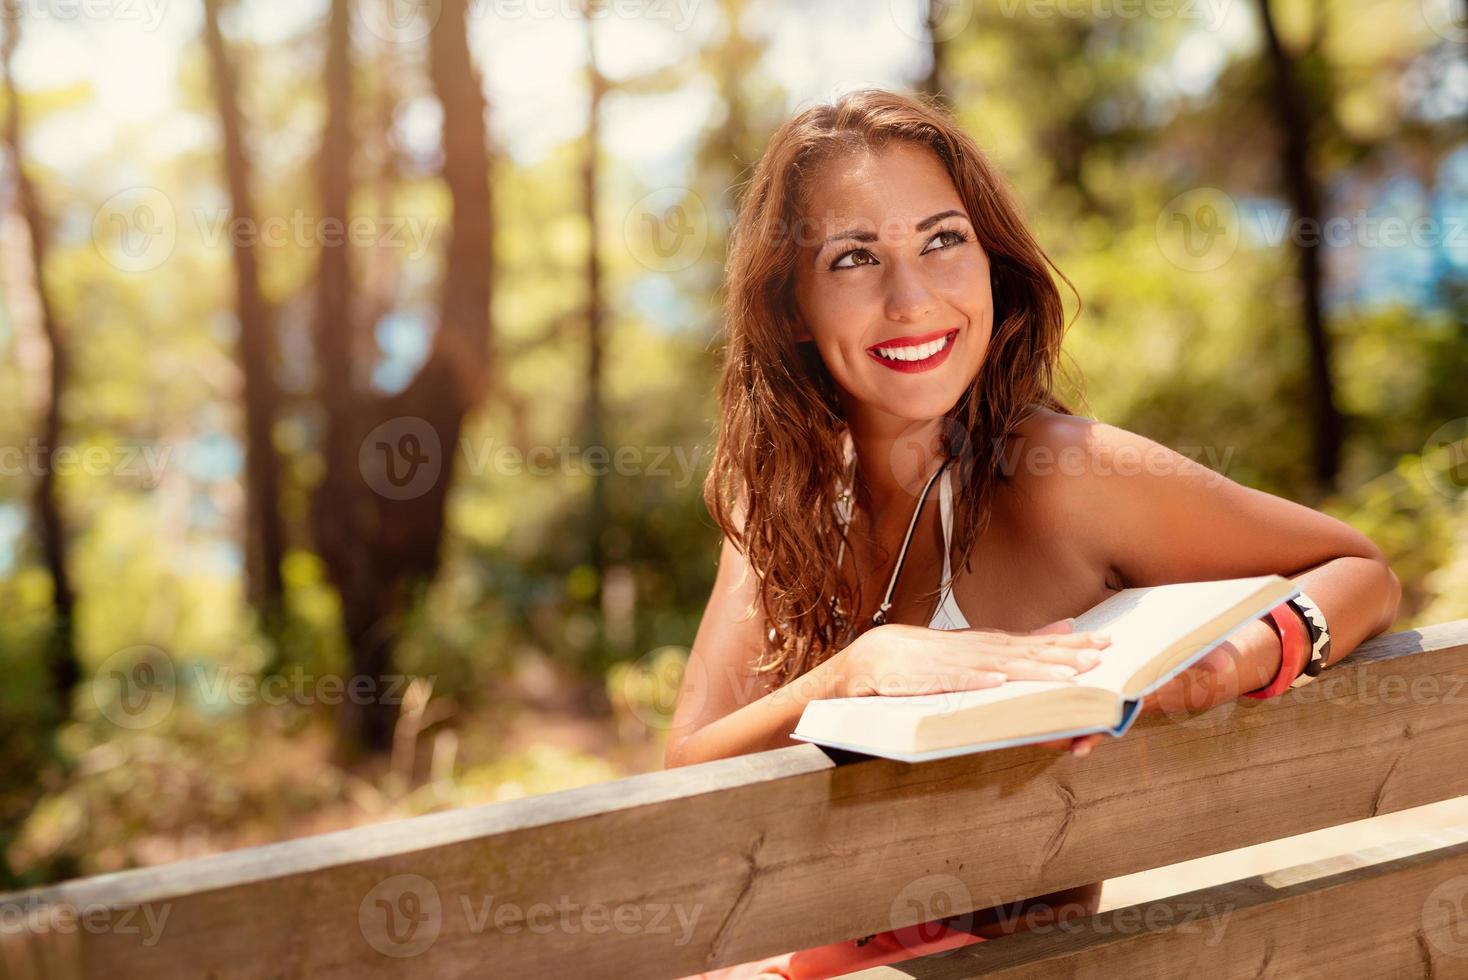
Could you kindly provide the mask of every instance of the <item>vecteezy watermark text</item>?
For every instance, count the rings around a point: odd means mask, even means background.
[[[1097,451],[1085,446],[1063,446],[1056,448],[1044,443],[1027,445],[1023,437],[1014,437],[1007,445],[997,440],[995,450],[1002,471],[1009,477],[1020,471],[1037,476],[1059,475],[1076,476],[1091,474],[1105,476],[1163,476],[1180,475],[1203,476],[1211,487],[1225,480],[1224,474],[1234,454],[1234,446],[1224,447],[1221,454],[1215,446],[1184,446],[1174,449],[1158,444],[1136,447],[1124,444],[1109,451]],[[1206,465],[1198,461],[1200,456],[1207,459]]]
[[[672,478],[674,488],[683,489],[691,483],[701,450],[698,446],[668,445],[580,445],[563,436],[557,445],[541,444],[525,447],[491,438],[481,440],[461,436],[458,446],[464,472],[476,478],[489,474],[497,477],[604,476]],[[359,446],[358,463],[361,476],[374,491],[390,500],[405,500],[419,497],[434,487],[446,472],[444,447],[433,425],[421,417],[403,416],[386,421],[370,431]]]
[[[541,0],[468,0],[463,16],[469,20],[492,19],[504,22],[544,20],[596,21],[609,18],[647,21],[680,32],[690,28],[701,0]],[[389,43],[410,44],[420,42],[438,27],[443,15],[443,0],[354,0],[353,11],[356,18],[371,34]]]
[[[95,21],[138,22],[144,32],[153,32],[158,28],[167,11],[169,0],[17,0],[14,6],[1,7],[0,21],[8,15],[23,18],[28,21],[51,20],[62,22]]]
[[[997,920],[1002,930],[1042,933],[1056,931],[1102,935],[1130,935],[1147,932],[1209,933],[1203,942],[1205,946],[1214,947],[1222,940],[1229,919],[1235,910],[1231,905],[1216,906],[1212,903],[1182,902],[1160,902],[1122,908],[1095,916],[1081,905],[1063,905],[1056,907],[1021,900],[997,907]]]
[[[107,476],[140,477],[146,486],[155,487],[161,482],[163,471],[169,465],[173,450],[173,446],[152,444],[95,446],[78,447],[71,445],[46,446],[33,436],[24,446],[0,446],[0,477],[14,478],[24,476],[39,477],[48,472],[62,477],[81,476],[96,477]]]
[[[409,260],[415,261],[426,254],[439,223],[437,218],[423,218],[419,216],[357,216],[345,221],[339,218],[313,216],[298,210],[287,216],[276,215],[258,219],[239,219],[228,209],[218,209],[212,212],[195,211],[195,220],[200,239],[206,247],[216,247],[226,240],[235,246],[279,248],[291,245],[302,248],[350,245],[354,247],[375,247],[403,250]]]
[[[1007,18],[1023,16],[1029,19],[1060,17],[1075,20],[1190,20],[1200,22],[1205,30],[1213,31],[1221,27],[1233,0],[996,0],[997,9]]]
[[[228,208],[192,210],[193,233],[200,246],[213,250],[224,246],[305,249],[346,245],[403,251],[410,262],[424,258],[432,245],[440,222],[437,218],[414,215],[359,215],[349,219],[312,214],[299,208],[289,214],[242,218]],[[187,222],[170,196],[156,187],[140,185],[122,189],[100,204],[93,217],[92,235],[95,248],[106,262],[124,273],[147,273],[160,267],[174,255],[180,239],[188,234]]]
[[[30,934],[34,935],[87,933],[138,936],[142,946],[151,948],[159,942],[172,909],[171,903],[74,904],[69,902],[50,902],[33,895],[22,895],[0,902],[0,935]]]
[[[504,934],[563,935],[605,935],[609,933],[672,936],[673,945],[685,946],[692,938],[704,904],[662,903],[583,903],[563,894],[552,901],[518,902],[499,899],[493,895],[457,894],[455,903],[446,903],[433,881],[421,874],[398,874],[376,883],[364,896],[357,909],[360,934],[373,949],[389,957],[406,958],[426,952],[439,937],[452,910],[457,910],[464,930],[475,936],[491,930]]]
[[[1362,208],[1348,214],[1318,216],[1300,215],[1288,208],[1280,209],[1259,205],[1243,208],[1227,193],[1216,187],[1200,187],[1179,194],[1166,204],[1156,220],[1156,241],[1165,258],[1180,268],[1197,272],[1214,271],[1229,261],[1242,243],[1268,248],[1284,247],[1380,250],[1400,249],[1461,251],[1468,248],[1468,215],[1439,213],[1407,215],[1373,213]]]
[[[178,665],[168,652],[152,645],[135,645],[116,651],[101,664],[94,675],[89,690],[100,714],[117,726],[135,731],[155,727],[171,715],[181,693],[207,705],[245,707],[258,704],[274,707],[292,705],[297,707],[379,704],[401,704],[414,675],[394,674],[379,677],[310,672],[298,665],[263,677],[219,665],[201,663]]]

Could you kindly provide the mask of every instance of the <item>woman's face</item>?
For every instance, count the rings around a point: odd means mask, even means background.
[[[957,191],[940,160],[929,149],[899,141],[878,152],[858,151],[833,158],[811,182],[802,222],[795,281],[798,316],[796,340],[812,341],[840,390],[849,422],[879,425],[942,417],[954,406],[980,369],[992,330],[993,312],[989,264]]]

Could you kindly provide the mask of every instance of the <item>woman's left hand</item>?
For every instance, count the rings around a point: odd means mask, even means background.
[[[1041,748],[1064,749],[1069,749],[1070,754],[1078,758],[1086,756],[1093,747],[1109,736],[1105,733],[1093,733],[1087,735],[1071,738],[1064,738],[1037,743]]]

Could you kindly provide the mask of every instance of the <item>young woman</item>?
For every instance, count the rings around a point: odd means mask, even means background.
[[[1053,265],[1029,232],[1005,184],[972,140],[935,106],[899,94],[866,90],[797,114],[775,133],[743,194],[727,266],[726,331],[718,443],[704,498],[725,535],[715,586],[696,637],[671,731],[666,764],[678,766],[785,746],[805,704],[812,699],[987,688],[1016,678],[1069,681],[1105,656],[1106,638],[1072,632],[1065,621],[1125,587],[1280,573],[1301,585],[1308,608],[1257,620],[1145,701],[1143,714],[1201,708],[1247,692],[1278,694],[1301,672],[1286,656],[1293,636],[1330,637],[1312,668],[1337,660],[1394,622],[1401,588],[1379,549],[1348,525],[1301,505],[1238,484],[1143,436],[1070,413],[1051,390],[1065,326]],[[998,928],[989,909],[957,925],[933,923],[718,971],[718,976],[826,976],[975,941]],[[1037,908],[1095,910],[1099,883],[1033,900]],[[1100,735],[1071,740],[1072,753],[1084,756]]]

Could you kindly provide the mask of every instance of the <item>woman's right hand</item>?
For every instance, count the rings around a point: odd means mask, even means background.
[[[1110,637],[1100,632],[1073,633],[1071,620],[1060,620],[1029,633],[976,629],[946,631],[891,623],[868,630],[843,650],[837,696],[918,695],[995,687],[1009,680],[1069,681],[1100,663],[1099,651],[1109,645]]]

